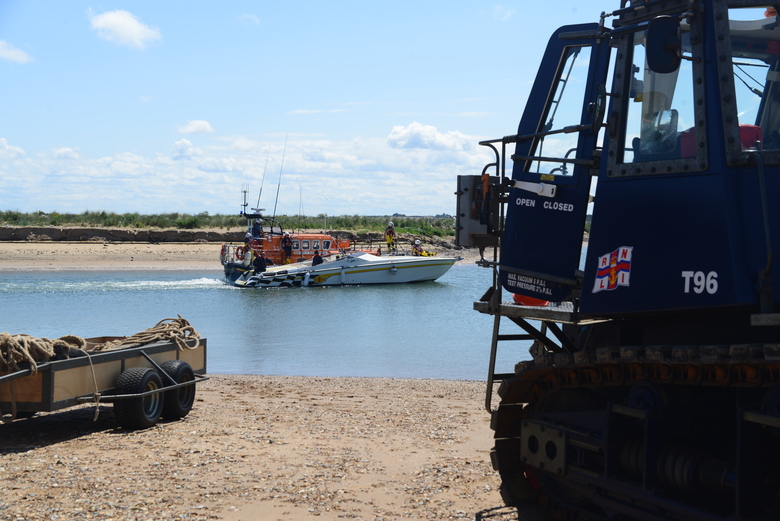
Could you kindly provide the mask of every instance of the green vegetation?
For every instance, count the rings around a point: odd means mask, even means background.
[[[138,213],[84,212],[80,214],[49,212],[24,213],[16,211],[0,211],[0,226],[43,226],[112,228],[205,229],[240,230],[246,227],[246,220],[238,215],[211,215],[207,212],[196,214],[182,214],[178,213],[143,215]],[[282,215],[275,219],[285,229],[345,230],[356,233],[383,232],[389,220],[393,222],[397,232],[440,237],[453,236],[455,232],[454,218],[449,216],[424,217],[390,216],[331,216],[321,214],[314,216]]]
[[[17,211],[0,211],[0,225],[23,226],[93,227],[100,228],[158,228],[163,229],[236,228],[241,228],[245,226],[245,221],[238,216],[210,215],[206,212],[195,215],[174,213],[145,215],[134,213],[118,214],[104,211],[96,212],[89,211],[78,214],[51,212],[22,213]]]
[[[383,232],[389,222],[393,222],[397,233],[409,233],[418,235],[444,237],[455,235],[455,223],[453,217],[425,217],[389,216],[328,216],[321,214],[315,217],[301,216],[285,216],[277,217],[277,221],[286,229],[346,230],[356,233]]]

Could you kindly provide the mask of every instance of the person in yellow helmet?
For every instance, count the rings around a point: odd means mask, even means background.
[[[288,232],[284,232],[284,234],[281,240],[281,246],[283,253],[283,264],[289,264],[292,253],[293,242],[292,238]]]
[[[392,253],[396,252],[396,242],[397,236],[392,220],[386,228],[384,234],[388,249],[388,253]]]

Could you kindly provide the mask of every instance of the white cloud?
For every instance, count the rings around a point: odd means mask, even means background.
[[[237,170],[236,165],[236,160],[231,157],[226,157],[216,158],[212,157],[210,158],[206,158],[197,162],[197,169],[206,172],[232,172]]]
[[[515,12],[515,9],[499,4],[494,4],[492,9],[494,19],[501,21],[507,21],[512,18]]]
[[[339,141],[304,135],[291,136],[285,148],[285,134],[254,139],[233,136],[227,141],[228,146],[198,148],[187,138],[178,139],[167,153],[144,155],[129,152],[91,159],[83,150],[58,148],[61,157],[78,152],[79,158],[58,161],[51,151],[29,159],[22,149],[0,137],[0,195],[17,205],[19,211],[50,210],[78,212],[88,210],[153,213],[174,211],[192,213],[202,212],[229,214],[239,210],[241,188],[247,185],[255,204],[262,181],[265,185],[259,207],[274,208],[279,183],[278,215],[297,213],[302,203],[306,215],[329,214],[389,215],[397,212],[413,216],[455,212],[454,188],[457,175],[478,174],[484,165],[494,159],[485,148],[475,146],[479,138],[455,132],[441,133],[431,126],[414,124],[393,129],[398,138],[405,137],[404,148],[384,138],[356,138]],[[416,140],[425,147],[410,146]]]
[[[25,152],[22,148],[8,144],[7,138],[0,138],[0,159],[15,159],[23,157],[27,154]]]
[[[414,122],[405,127],[401,126],[394,126],[387,138],[387,142],[390,147],[408,149],[459,150],[465,150],[473,147],[473,139],[457,131],[452,131],[442,134],[433,126]]]
[[[204,120],[190,120],[184,125],[178,127],[178,132],[183,134],[187,134],[208,133],[213,132],[213,129],[209,122]]]
[[[92,27],[97,33],[100,38],[113,43],[137,49],[145,49],[148,44],[161,40],[162,36],[159,29],[151,27],[143,23],[134,15],[127,11],[121,10],[109,11],[95,16],[89,9],[88,15]]]
[[[68,147],[60,147],[52,150],[51,154],[54,159],[79,159],[80,157],[78,151],[72,148]]]
[[[2,59],[18,63],[27,63],[35,61],[30,55],[23,51],[14,47],[8,43],[0,40],[0,59]]]
[[[232,141],[231,145],[230,145],[232,149],[243,151],[250,151],[256,149],[257,143],[251,140],[244,137],[239,137]]]
[[[194,147],[190,141],[186,139],[182,139],[174,143],[174,151],[172,156],[174,160],[188,159],[193,157],[202,155],[202,151],[200,148]]]
[[[256,15],[252,14],[243,14],[239,16],[239,21],[246,24],[251,25],[256,25],[260,26],[261,22],[260,18]]]
[[[92,169],[89,175],[99,178],[103,175],[113,183],[129,181],[131,183],[137,182],[144,174],[151,174],[154,170],[152,164],[143,157],[133,153],[125,152],[112,157],[101,159],[104,169]],[[94,178],[90,183],[95,183]]]

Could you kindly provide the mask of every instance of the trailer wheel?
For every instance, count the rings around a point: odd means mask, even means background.
[[[115,416],[120,426],[130,429],[148,428],[156,424],[162,414],[163,400],[162,393],[156,393],[144,397],[121,399],[117,400],[114,405]],[[137,394],[162,388],[162,384],[159,374],[153,368],[131,368],[121,372],[116,385],[116,394],[120,395],[129,394]]]
[[[167,419],[179,419],[187,415],[193,407],[196,389],[194,384],[164,392],[162,416]],[[165,362],[160,366],[163,371],[173,379],[171,382],[167,375],[162,375],[166,385],[177,384],[194,381],[194,372],[189,364],[181,360],[170,360]]]

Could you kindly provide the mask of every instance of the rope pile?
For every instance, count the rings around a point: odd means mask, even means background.
[[[141,332],[135,334],[131,336],[97,345],[92,348],[92,352],[97,352],[136,347],[156,342],[163,341],[170,341],[176,344],[179,350],[190,349],[194,349],[197,345],[196,341],[193,346],[188,345],[187,341],[193,339],[198,340],[200,335],[188,321],[177,314],[178,318],[170,318],[164,319],[159,322],[153,327]]]
[[[66,355],[73,348],[84,349],[86,342],[83,338],[73,335],[68,335],[52,340],[44,337],[38,338],[25,334],[12,335],[6,332],[0,334],[0,370],[11,370],[15,371],[20,369],[19,364],[26,362],[30,364],[31,374],[35,374],[37,370],[37,364],[47,362],[59,354]]]
[[[179,315],[176,319],[163,319],[153,327],[128,337],[123,338],[93,346],[87,351],[87,343],[84,338],[73,335],[66,335],[53,340],[45,337],[38,338],[25,334],[12,335],[6,332],[0,334],[0,371],[15,371],[20,370],[19,363],[28,363],[31,369],[31,375],[36,373],[38,364],[48,362],[60,354],[66,359],[71,349],[79,349],[88,353],[137,347],[152,343],[166,340],[175,343],[180,351],[186,349],[193,349],[198,345],[197,340],[193,346],[187,345],[188,340],[201,338],[199,334],[190,323]]]

